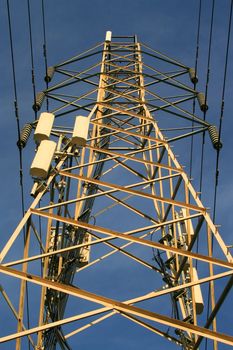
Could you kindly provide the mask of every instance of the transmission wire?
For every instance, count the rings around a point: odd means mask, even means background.
[[[13,79],[14,99],[14,106],[15,110],[16,124],[18,140],[20,139],[20,126],[19,115],[18,102],[17,91],[16,80],[15,65],[14,54],[13,43],[12,32],[11,17],[9,4],[9,0],[7,0],[7,4],[8,24],[9,30],[10,44],[11,60]],[[24,213],[25,209],[24,202],[23,180],[23,170],[22,149],[19,145],[19,164],[20,168],[19,171],[20,177],[21,197],[22,212],[24,216]]]
[[[34,64],[33,45],[32,35],[31,16],[30,4],[30,0],[27,0],[27,6],[29,30],[30,51],[31,61],[31,66],[32,84],[33,93],[34,101],[34,105],[36,101],[36,90],[35,77],[34,70],[35,72]],[[41,219],[39,216],[39,233],[40,239],[42,242],[41,227]],[[35,120],[37,119],[37,111],[36,109],[34,110]],[[42,265],[42,260],[41,262],[41,275],[42,273],[43,268]],[[42,249],[40,246],[40,253],[42,253]],[[40,207],[40,202],[39,205]]]
[[[47,59],[47,43],[46,34],[45,17],[45,11],[44,0],[41,0],[42,17],[43,31],[43,51],[44,61],[45,71],[45,75],[47,75],[47,70],[48,66]],[[49,110],[49,106],[48,97],[46,97],[47,112]],[[48,83],[46,80],[46,89],[48,89]]]
[[[231,0],[230,11],[228,27],[227,41],[225,59],[225,63],[223,79],[223,84],[221,102],[221,110],[219,120],[219,128],[218,143],[220,142],[222,131],[222,125],[224,113],[225,95],[227,72],[229,55],[229,51],[231,32],[232,16],[233,4],[233,0]],[[217,151],[216,159],[215,178],[214,195],[213,214],[213,223],[215,224],[216,215],[217,199],[218,180],[219,178],[219,166],[220,152],[220,148],[218,148]],[[207,319],[209,318],[210,306],[210,300],[209,302],[210,296],[210,285],[209,287],[208,298]],[[211,241],[211,245],[212,253],[214,249],[213,240],[213,236],[212,234]],[[207,338],[205,341],[205,350],[207,350]]]
[[[197,23],[197,29],[196,46],[195,65],[195,73],[194,90],[196,90],[196,86],[197,82],[196,81],[198,65],[199,52],[200,32],[201,25],[202,5],[202,0],[199,0],[198,18]],[[193,156],[194,136],[194,135],[191,136],[190,155],[190,163],[189,168],[190,170],[189,175],[191,181],[192,176]],[[196,99],[193,99],[193,111],[192,109],[193,115],[195,114],[196,106]],[[198,254],[199,248],[199,236],[198,234],[196,247],[196,251]],[[194,129],[194,121],[192,121],[192,132]],[[197,267],[198,262],[196,259],[196,269]]]
[[[210,72],[210,64],[211,58],[212,40],[213,32],[214,18],[215,4],[215,0],[213,0],[212,3],[211,18],[209,36],[208,54],[207,63],[206,79],[205,90],[205,106],[206,104],[208,95],[208,91]],[[201,156],[200,177],[199,189],[200,195],[200,199],[202,195],[203,175],[204,160],[205,142],[205,133],[204,131],[202,141]],[[208,288],[207,307],[207,319],[209,314],[210,298],[210,283]],[[203,113],[203,119],[206,120],[206,108]],[[207,350],[207,339],[205,339],[205,350]]]
[[[14,103],[16,122],[16,126],[18,138],[19,141],[20,139],[20,126],[18,102],[17,86],[16,81],[15,63],[13,42],[12,29],[11,14],[10,9],[9,0],[7,0],[7,10],[8,24],[10,43],[11,64],[12,68],[13,81],[14,99]],[[19,166],[20,186],[21,200],[22,216],[23,218],[25,212],[24,195],[23,173],[23,162],[22,151],[22,147],[19,142],[18,144],[19,154]],[[30,329],[29,310],[28,291],[27,282],[26,283],[26,299],[27,321],[27,325]],[[23,228],[24,238],[24,242],[25,244],[26,236],[25,231],[25,227]],[[28,346],[29,350],[31,349],[29,338],[28,341]]]
[[[47,51],[46,36],[45,17],[45,13],[44,0],[41,0],[42,21],[43,31],[43,55],[44,59],[45,75],[46,77],[48,65],[47,62]],[[39,234],[41,240],[42,238],[42,228],[41,217],[38,218],[39,226]],[[48,113],[49,107],[48,98],[46,95],[46,107]],[[43,265],[41,260],[41,274],[43,270]],[[46,89],[48,89],[48,83],[46,80]],[[39,208],[41,202],[39,200]],[[42,249],[41,252],[42,254]]]
[[[31,19],[30,1],[31,0],[27,0],[27,9],[28,17],[29,33],[30,51],[31,63],[31,67],[32,85],[34,101],[34,105],[36,101],[36,87],[35,82],[34,65],[33,48],[32,32]],[[34,112],[35,114],[35,121],[37,118],[37,113],[36,108]]]
[[[199,50],[200,32],[201,15],[202,5],[202,0],[199,0],[198,20],[197,29],[196,49],[195,62],[195,78],[197,77],[198,60],[199,54]],[[191,138],[190,153],[190,165],[189,167],[190,171],[189,176],[191,179],[192,175],[192,171],[193,155],[193,143],[194,139],[192,134]],[[197,100],[193,99],[193,116],[195,113],[196,101]],[[196,90],[196,79],[195,79],[194,86],[194,90]],[[192,120],[192,130],[193,132],[194,123]]]
[[[232,17],[233,7],[233,0],[231,0],[230,11],[228,29],[227,43],[225,59],[224,75],[223,80],[222,96],[221,101],[221,109],[219,121],[219,130],[218,143],[220,143],[222,131],[222,126],[224,113],[225,97],[226,84],[229,55],[229,51],[231,32]],[[218,148],[217,151],[216,161],[215,180],[214,202],[213,213],[213,221],[215,224],[216,214],[217,196],[217,192],[219,173],[219,166],[220,152],[220,148]]]
[[[205,106],[207,102],[208,93],[208,89],[210,73],[210,62],[211,56],[212,42],[213,30],[214,18],[215,4],[215,0],[212,1],[211,20],[209,36],[208,57],[207,64],[206,83],[205,88]],[[205,143],[205,131],[203,134],[202,144],[201,155],[201,159],[200,178],[199,189],[200,195],[200,199],[202,194],[203,174],[204,157]],[[205,122],[206,119],[206,114],[207,110],[205,109],[203,113],[203,118]]]
[[[32,87],[33,93],[34,105],[36,102],[36,92],[35,73],[34,61],[33,46],[32,27],[30,2],[30,0],[27,0],[27,8],[28,22],[29,38],[30,50],[31,68]],[[41,239],[41,230],[40,217],[39,219],[39,227],[40,241]],[[35,108],[34,113],[34,119],[37,120],[37,111]],[[41,274],[42,272],[42,260],[41,262]],[[40,253],[42,253],[42,248],[40,248]]]

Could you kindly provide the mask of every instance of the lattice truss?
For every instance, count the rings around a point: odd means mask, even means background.
[[[191,112],[193,103],[197,99],[202,110],[207,109],[205,98],[190,84],[190,79],[196,85],[197,78],[194,70],[137,41],[137,37],[114,37],[85,52],[49,69],[46,78],[47,83],[53,80],[46,90],[38,94],[33,108],[38,112],[44,99],[55,119],[50,138],[58,144],[46,179],[35,178],[32,193],[34,200],[18,226],[2,249],[0,271],[4,276],[1,288],[2,300],[9,308],[9,325],[7,334],[2,335],[0,342],[16,343],[16,349],[24,348],[29,340],[32,349],[75,349],[84,344],[88,345],[91,338],[95,345],[98,341],[98,331],[107,347],[116,336],[119,344],[124,344],[126,337],[133,345],[136,338],[133,334],[139,334],[134,347],[151,335],[160,347],[169,348],[198,349],[204,338],[210,339],[214,349],[223,343],[233,346],[233,337],[217,331],[217,314],[232,284],[232,258],[218,231],[194,189],[188,176],[171,149],[171,143],[182,138],[183,149],[188,152],[186,141],[188,136],[213,130],[212,126]],[[72,143],[74,120],[77,115],[85,116],[90,122],[87,142],[84,147]],[[214,146],[219,147],[219,139],[210,132]],[[210,297],[210,311],[206,322],[208,293]],[[38,120],[30,125],[36,127]],[[22,138],[21,147],[26,143]],[[197,240],[200,248],[197,253]]]

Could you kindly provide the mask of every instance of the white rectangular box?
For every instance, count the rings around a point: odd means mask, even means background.
[[[112,32],[111,31],[107,31],[106,34],[105,42],[106,41],[107,42],[111,42]]]
[[[30,171],[31,176],[44,179],[46,178],[53,158],[56,148],[56,144],[54,141],[48,140],[42,140],[40,144],[37,151],[31,166]]]
[[[81,146],[85,146],[88,136],[89,124],[89,120],[87,117],[81,116],[77,116],[75,122],[72,138],[72,144],[74,145]]]
[[[196,312],[197,314],[201,314],[202,313],[204,308],[204,304],[202,295],[201,288],[199,284],[198,284],[193,287],[194,292],[194,299]],[[198,276],[197,271],[195,267],[193,267],[193,280],[196,281],[198,280]]]
[[[49,139],[52,128],[54,121],[55,116],[52,113],[42,112],[39,119],[34,133],[34,137],[35,141],[40,142],[43,140],[47,140]]]

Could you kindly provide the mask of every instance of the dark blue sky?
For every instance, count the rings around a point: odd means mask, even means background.
[[[63,60],[79,53],[104,40],[106,31],[111,30],[114,35],[132,35],[137,34],[139,40],[181,61],[189,66],[194,66],[195,60],[198,7],[199,0],[91,0],[87,1],[73,0],[45,0],[45,8],[48,64],[53,65]],[[8,27],[7,20],[6,0],[1,0],[0,5],[0,50],[1,54],[0,69],[0,88],[1,114],[0,119],[1,131],[0,146],[1,172],[0,176],[1,186],[1,198],[0,203],[1,217],[0,232],[1,236],[0,247],[4,244],[19,220],[21,214],[20,203],[19,178],[19,159],[16,144],[17,139],[16,126],[13,104],[13,88]],[[233,47],[231,39],[228,75],[226,90],[222,138],[223,144],[220,161],[220,175],[219,182],[217,223],[222,225],[221,233],[227,244],[233,244],[231,208],[233,195],[232,175],[233,171],[232,153],[233,147],[233,110],[232,105],[233,77]],[[27,0],[10,0],[11,11],[19,110],[21,127],[26,122],[33,120],[34,116],[31,106],[33,100],[27,12]],[[213,37],[208,98],[209,110],[207,114],[208,121],[218,125],[220,112],[228,18],[229,18],[230,0],[217,0],[214,20]],[[43,44],[41,1],[37,0],[31,0],[32,30],[36,86],[37,92],[45,88],[43,79],[44,75]],[[204,0],[202,11],[198,68],[199,83],[198,90],[205,90],[208,42],[212,1]],[[213,191],[216,154],[208,139],[204,170],[203,202],[210,208],[213,204]],[[28,194],[32,183],[28,175],[33,153],[33,146],[31,142],[23,152],[24,162],[25,194],[26,204],[29,205],[31,200]],[[117,338],[114,347],[108,345],[110,349],[117,349]],[[135,348],[129,343],[127,349]],[[196,153],[196,160],[201,156]],[[223,346],[219,349],[228,349]],[[147,349],[153,348],[148,345]],[[182,163],[182,153],[180,157]]]

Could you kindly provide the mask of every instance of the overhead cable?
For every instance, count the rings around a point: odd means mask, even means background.
[[[199,0],[198,16],[197,23],[197,29],[196,46],[195,65],[195,78],[197,77],[198,65],[199,51],[200,33],[201,25],[202,5],[202,0]],[[194,137],[193,133],[191,137],[190,154],[190,161],[189,170],[190,170],[189,174],[190,180],[192,177],[192,173],[193,157]],[[193,99],[193,115],[195,115],[196,103],[196,99]],[[196,251],[198,254],[199,246],[199,236],[198,234],[196,247]],[[194,79],[194,90],[196,90],[197,79]],[[194,131],[194,121],[192,121],[192,131]],[[197,267],[198,261],[196,261],[196,269]]]
[[[13,38],[12,33],[11,14],[10,9],[9,0],[7,0],[7,8],[8,26],[9,30],[10,46],[11,58],[12,72],[13,78],[14,100],[14,106],[15,110],[16,124],[18,140],[20,140],[20,125],[19,114],[18,101],[17,88],[16,81],[15,62],[14,55]],[[23,173],[23,166],[22,149],[21,142],[17,143],[19,151],[19,169],[20,183],[21,201],[22,215],[23,217],[25,212],[24,197]],[[29,308],[28,293],[27,282],[26,285],[26,303],[27,317],[27,321],[28,329],[30,325],[29,314]],[[29,350],[30,350],[31,346],[28,338],[28,346]],[[25,233],[25,229],[24,232],[24,242],[26,237]]]
[[[227,45],[226,44],[225,62],[223,80],[223,84],[221,102],[221,108],[219,120],[219,128],[218,143],[219,143],[221,139],[222,129],[222,125],[224,112],[225,94],[227,76],[227,72],[229,55],[229,50],[231,33],[232,15],[233,4],[233,0],[231,0],[230,11],[229,19],[228,24]],[[216,160],[215,175],[214,197],[213,210],[213,223],[215,223],[216,217],[217,195],[219,172],[219,170],[220,148],[217,148]],[[209,311],[210,297],[210,285],[209,287],[208,296],[207,315],[207,319],[208,321],[210,309]],[[211,247],[212,253],[214,248],[213,243],[214,243],[213,239],[213,235],[212,234],[211,243]],[[207,338],[205,341],[205,350],[207,350]]]
[[[34,102],[35,104],[36,96],[35,77],[34,70],[34,65],[33,48],[32,31],[31,21],[31,17],[30,2],[31,1],[27,0],[27,10],[28,16],[29,34],[30,47],[31,65],[31,70],[32,82],[33,94]],[[35,109],[35,121],[37,118],[37,112]]]
[[[230,10],[228,26],[227,43],[226,47],[225,62],[223,80],[223,84],[221,102],[221,108],[219,120],[219,137],[218,142],[220,142],[221,138],[222,130],[222,126],[224,113],[225,99],[225,93],[226,87],[227,73],[229,57],[229,51],[231,34],[232,24],[233,1],[233,0],[231,0]],[[215,222],[216,214],[217,196],[217,192],[219,173],[219,167],[220,149],[217,149],[216,163],[215,176],[215,183],[214,200],[213,219],[214,224]]]
[[[202,0],[199,0],[198,21],[197,19],[197,31],[196,46],[195,65],[195,77],[196,79],[197,75],[198,64],[199,52],[199,48],[200,34],[201,20],[202,4]],[[191,179],[192,176],[192,172],[193,154],[193,145],[194,139],[192,134],[191,140],[190,151],[190,164],[189,168],[190,170],[189,175]],[[195,109],[196,101],[197,100],[193,99],[193,114],[195,114]],[[194,78],[194,90],[196,90],[196,83],[198,82]],[[192,130],[193,132],[194,125],[194,121],[192,121]]]
[[[12,33],[11,16],[10,9],[9,0],[7,0],[7,7],[8,25],[9,31],[10,45],[11,61],[13,80],[14,100],[14,105],[16,121],[16,125],[18,140],[20,139],[20,127],[19,112],[18,103],[17,88],[16,83],[15,62],[14,57],[13,40]],[[18,150],[19,148],[19,172],[20,180],[21,196],[22,214],[24,215],[25,208],[24,204],[24,200],[23,179],[23,164],[22,153],[22,149],[19,145]]]
[[[45,11],[44,0],[41,0],[42,15],[43,31],[43,54],[44,58],[45,72],[45,76],[47,76],[48,63],[47,62],[47,41],[46,34],[45,17]],[[49,106],[48,97],[46,100],[47,107],[47,111],[49,110]],[[48,90],[48,81],[46,81],[46,87]]]
[[[209,82],[210,74],[210,70],[212,42],[213,30],[214,22],[215,4],[215,0],[212,1],[211,19],[209,37],[208,53],[207,66],[206,78],[205,93],[205,104],[207,103],[208,91]],[[204,131],[202,141],[201,158],[200,177],[200,181],[199,186],[200,198],[201,196],[203,179],[203,170],[204,160],[205,140],[205,133]],[[207,110],[204,110],[203,116],[204,122],[206,119],[206,114]]]

